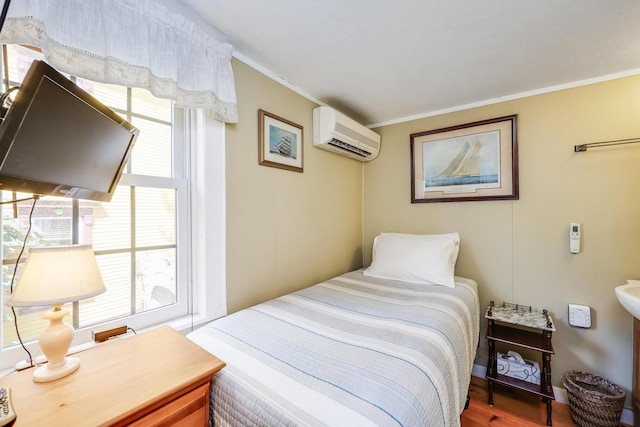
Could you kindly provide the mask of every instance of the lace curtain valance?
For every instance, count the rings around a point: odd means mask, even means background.
[[[237,106],[233,73],[231,65],[232,46],[217,41],[214,37],[215,30],[198,19],[176,0],[15,0],[11,2],[0,37],[0,43],[33,45],[41,49],[47,61],[60,71],[97,81],[147,89],[156,96],[175,100],[178,106],[210,109],[216,119],[226,122],[237,122]]]

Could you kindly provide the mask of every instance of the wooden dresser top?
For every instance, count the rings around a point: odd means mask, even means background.
[[[33,368],[0,378],[0,386],[11,388],[14,408],[17,415],[15,426],[57,425],[90,426],[113,425],[142,411],[148,412],[165,404],[181,393],[189,391],[210,380],[215,373],[224,367],[224,363],[170,327],[166,326],[133,336],[114,339],[74,355],[80,358],[80,367],[78,371],[61,379],[46,383],[36,383],[32,381]]]

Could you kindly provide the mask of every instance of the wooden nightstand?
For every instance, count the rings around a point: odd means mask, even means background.
[[[495,383],[518,389],[539,396],[545,402],[547,411],[547,425],[552,426],[552,402],[555,398],[551,380],[551,357],[554,353],[552,342],[552,334],[555,330],[552,318],[546,310],[541,311],[535,310],[528,306],[520,306],[516,304],[509,304],[495,305],[492,300],[484,315],[488,322],[487,335],[489,350],[489,358],[486,375],[488,383],[488,404],[493,406],[493,387]],[[542,369],[539,385],[498,373],[496,343],[539,351],[542,359]]]
[[[79,371],[66,377],[47,383],[33,383],[32,378],[33,368],[0,378],[0,386],[12,388],[13,407],[17,415],[15,426],[36,426],[45,425],[76,426],[171,425],[178,422],[186,426],[208,426],[210,380],[225,364],[170,327],[162,327],[136,336],[115,339],[78,354],[80,365]]]

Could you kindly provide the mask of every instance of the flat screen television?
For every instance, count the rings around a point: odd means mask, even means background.
[[[0,127],[0,189],[26,193],[105,201],[111,200],[139,132],[134,126],[43,61],[33,61]]]

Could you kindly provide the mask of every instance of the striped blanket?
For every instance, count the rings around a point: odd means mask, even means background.
[[[241,311],[215,321],[189,334],[189,338],[228,364],[212,381],[211,405],[212,423],[216,426],[318,426],[325,425],[348,426],[459,426],[478,340],[479,326],[479,306],[476,282],[456,276],[456,288],[417,285],[362,276],[362,271],[354,271],[302,290]]]

